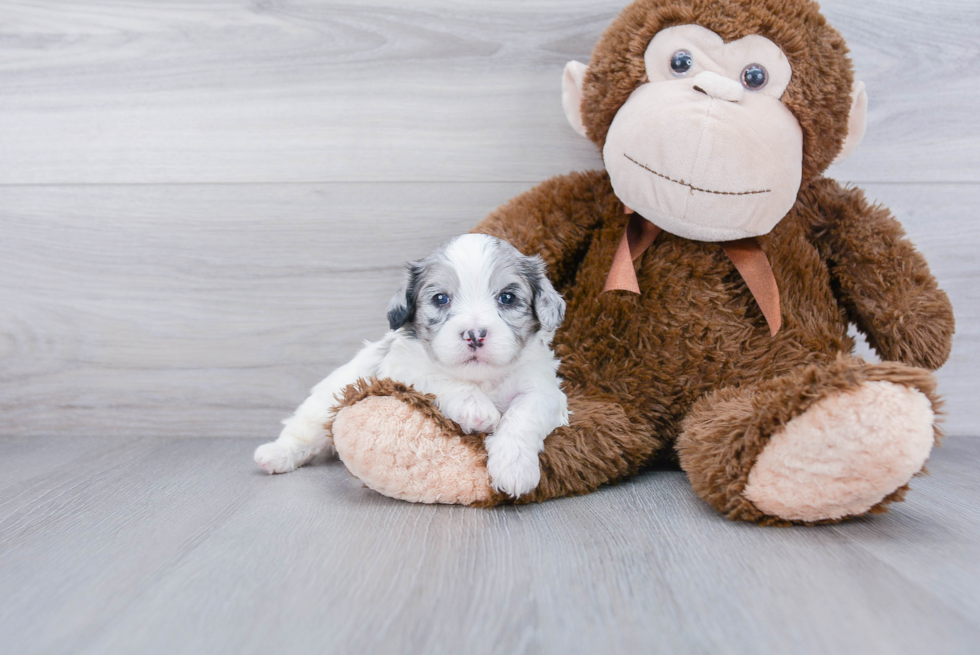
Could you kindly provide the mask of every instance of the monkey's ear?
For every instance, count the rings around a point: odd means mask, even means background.
[[[587,136],[581,113],[582,87],[587,66],[577,61],[571,61],[566,64],[563,75],[562,84],[562,103],[566,117],[573,129],[583,137]]]
[[[864,82],[855,81],[852,91],[852,103],[849,115],[848,126],[848,132],[840,152],[833,163],[839,163],[848,157],[857,147],[863,139],[867,125],[868,100]]]

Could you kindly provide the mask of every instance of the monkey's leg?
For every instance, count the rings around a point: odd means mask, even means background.
[[[846,355],[831,364],[805,366],[784,376],[745,387],[718,390],[700,399],[685,418],[677,445],[678,457],[697,494],[730,519],[777,523],[817,523],[882,511],[886,504],[902,499],[911,478],[923,467],[939,434],[934,421],[938,405],[933,377],[930,372],[896,363],[869,364]]]
[[[557,429],[546,439],[544,452],[540,455],[541,481],[537,489],[514,500],[491,489],[482,437],[463,435],[456,424],[444,418],[426,397],[402,385],[385,379],[363,388],[349,388],[332,428],[338,456],[353,474],[369,487],[385,495],[413,502],[461,504],[488,506],[512,502],[524,503],[537,502],[556,497],[588,493],[603,484],[617,481],[636,472],[662,444],[631,422],[618,404],[574,394],[569,396],[570,426]]]

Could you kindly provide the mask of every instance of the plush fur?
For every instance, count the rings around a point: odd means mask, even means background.
[[[769,524],[819,523],[877,511],[904,494],[907,483],[927,457],[939,404],[931,372],[948,358],[954,326],[952,308],[921,257],[887,209],[870,205],[860,190],[844,187],[820,175],[840,151],[847,135],[853,78],[845,44],[808,0],[639,0],[625,9],[603,36],[585,73],[581,115],[588,135],[601,149],[612,119],[645,76],[643,57],[652,36],[664,27],[697,23],[730,41],[755,33],[779,45],[792,65],[792,78],[782,98],[803,130],[803,181],[791,211],[759,241],[774,271],[782,302],[782,330],[774,337],[745,283],[718,244],[693,241],[664,233],[635,264],[641,295],[601,292],[628,218],[606,172],[573,173],[549,180],[493,212],[475,230],[510,241],[523,252],[541,254],[567,303],[567,317],[554,342],[572,413],[570,425],[558,429],[545,441],[539,486],[518,503],[584,493],[629,476],[656,462],[676,462],[686,471],[697,494],[727,517]],[[426,436],[440,444],[461,443],[479,460],[483,453],[479,443],[458,442],[462,435],[438,421],[424,396],[402,396],[397,401],[423,415],[432,427]],[[345,444],[364,453],[384,416],[363,413],[346,425]],[[846,330],[852,321],[886,362],[872,365],[849,356],[854,344]],[[820,460],[806,440],[836,447],[851,437],[868,446]],[[432,467],[403,451],[399,467],[418,479]],[[510,501],[497,494],[475,498],[470,491],[457,502],[487,505]],[[887,399],[887,417],[875,408]],[[793,467],[808,469],[798,476],[787,473]]]

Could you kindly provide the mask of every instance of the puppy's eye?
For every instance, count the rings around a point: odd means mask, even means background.
[[[449,304],[450,300],[449,295],[441,293],[433,296],[432,301],[434,305],[440,306],[444,306]]]
[[[516,300],[516,296],[513,294],[504,292],[500,294],[497,299],[501,305],[513,305]]]
[[[676,76],[683,76],[693,67],[693,58],[690,52],[683,50],[679,50],[671,57],[670,65],[672,73]]]
[[[768,83],[768,74],[765,68],[758,64],[751,64],[742,71],[741,79],[742,83],[745,88],[753,91],[762,89]]]

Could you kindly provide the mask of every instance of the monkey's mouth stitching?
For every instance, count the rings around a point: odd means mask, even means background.
[[[771,193],[772,191],[768,189],[764,190],[737,192],[718,191],[699,188],[692,185],[682,180],[675,180],[652,169],[645,165],[640,163],[624,153],[624,157],[636,165],[653,174],[664,179],[679,185],[687,187],[694,191],[719,195],[725,195],[738,196]]]

